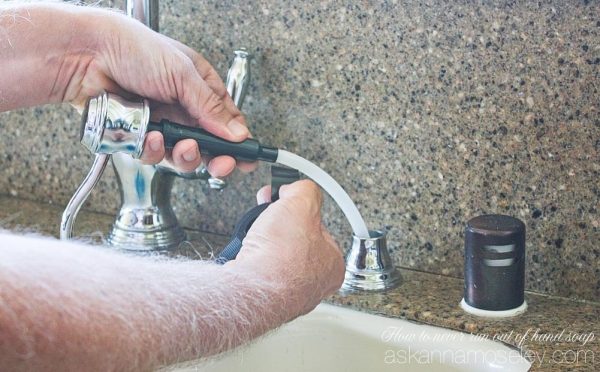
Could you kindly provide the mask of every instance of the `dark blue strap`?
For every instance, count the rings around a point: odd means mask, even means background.
[[[242,241],[235,236],[225,247],[221,252],[218,257],[215,261],[216,263],[221,265],[230,260],[235,259],[240,250],[242,246]]]
[[[242,243],[253,223],[258,217],[271,203],[264,203],[253,208],[246,212],[238,222],[234,229],[231,240],[224,248],[215,261],[217,264],[223,264],[228,261],[235,259],[237,255],[242,247]],[[283,167],[271,166],[271,188],[272,192],[271,197],[272,202],[279,200],[279,188],[283,185],[292,183],[300,179],[300,175],[297,170]]]
[[[228,261],[235,259],[242,246],[242,242],[254,222],[258,217],[271,203],[263,203],[265,204],[258,205],[246,212],[243,217],[239,220],[234,229],[231,240],[225,247],[216,259],[216,263],[223,264]]]

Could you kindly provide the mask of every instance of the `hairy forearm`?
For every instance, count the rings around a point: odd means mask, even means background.
[[[101,22],[97,22],[97,18],[102,16],[102,10],[52,2],[2,2],[0,8],[0,111],[63,101],[68,92],[70,80],[83,74],[93,59],[97,45],[102,39]]]
[[[0,318],[0,364],[10,370],[80,370],[83,364],[86,370],[148,370],[158,366],[218,353],[245,342],[289,320],[290,315],[285,313],[285,294],[274,284],[238,267],[234,269],[199,261],[182,261],[134,257],[95,248],[55,241],[5,235],[0,234]]]

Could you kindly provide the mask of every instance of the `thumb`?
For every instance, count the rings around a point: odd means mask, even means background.
[[[316,210],[320,210],[323,202],[323,198],[321,190],[317,184],[310,180],[301,180],[293,183],[281,186],[279,193],[280,199],[292,199],[297,198],[302,200],[306,205],[316,209]]]

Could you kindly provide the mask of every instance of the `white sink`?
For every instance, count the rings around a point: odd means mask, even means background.
[[[248,345],[214,358],[181,364],[167,369],[175,371],[186,371],[227,372],[234,371],[257,372],[315,372],[338,371],[342,372],[417,371],[475,371],[479,372],[494,371],[528,371],[531,365],[518,351],[502,344],[463,333],[401,320],[372,315],[322,303],[312,312],[289,323]]]

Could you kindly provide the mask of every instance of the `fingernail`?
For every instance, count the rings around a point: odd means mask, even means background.
[[[229,130],[234,136],[238,137],[242,137],[242,136],[246,137],[248,134],[248,130],[246,126],[235,120],[231,120],[227,125],[227,126]]]
[[[161,138],[157,138],[150,141],[149,146],[152,151],[160,151],[160,150],[162,147],[162,140]]]
[[[184,152],[182,156],[185,161],[190,162],[191,162],[197,159],[197,154],[195,150],[193,149]]]

